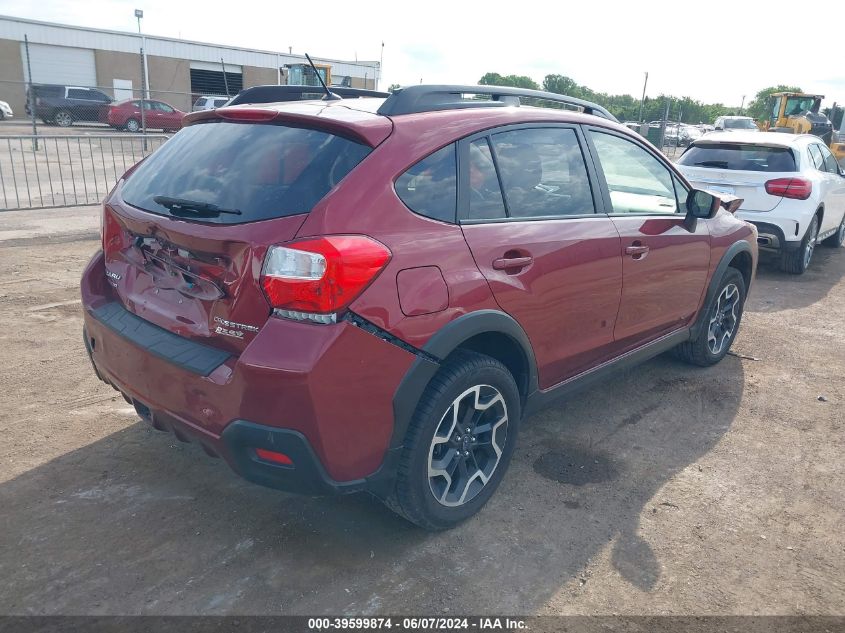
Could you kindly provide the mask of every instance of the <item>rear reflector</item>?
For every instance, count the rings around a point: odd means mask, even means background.
[[[807,180],[799,178],[780,178],[765,182],[765,189],[768,194],[787,198],[804,200],[808,199],[812,192],[812,183]]]
[[[300,240],[283,246],[274,246],[268,249],[262,273],[261,283],[268,300],[279,316],[288,316],[287,311],[291,314],[310,313],[329,315],[349,305],[384,268],[392,255],[386,246],[371,238],[359,235],[333,235],[317,238]]]
[[[293,466],[293,462],[291,458],[285,454],[258,448],[255,450],[256,454],[260,459],[282,465],[289,466]]]

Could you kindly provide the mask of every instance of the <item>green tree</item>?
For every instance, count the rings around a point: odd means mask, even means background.
[[[581,87],[572,79],[566,76],[557,74],[549,74],[544,78],[543,85],[543,90],[559,94],[576,97],[580,94]]]
[[[803,92],[800,87],[783,85],[769,87],[759,91],[748,105],[746,109],[746,114],[756,119],[767,119],[769,107],[768,102],[769,98],[773,93],[782,92]]]
[[[497,73],[487,73],[479,79],[478,84],[482,85],[505,86],[537,90],[539,87],[537,83],[528,76],[509,75],[503,76]]]

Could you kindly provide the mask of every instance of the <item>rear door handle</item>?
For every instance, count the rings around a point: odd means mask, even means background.
[[[522,257],[506,257],[495,259],[493,262],[493,268],[496,270],[503,270],[519,268],[524,268],[533,262],[533,257],[529,256]]]
[[[625,253],[635,258],[640,258],[640,256],[643,256],[648,253],[650,249],[647,245],[632,245],[625,248]]]

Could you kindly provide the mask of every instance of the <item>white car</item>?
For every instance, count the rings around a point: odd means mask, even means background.
[[[802,274],[809,264],[817,243],[839,248],[845,240],[845,173],[828,148],[818,136],[769,132],[712,132],[694,142],[677,161],[678,168],[694,187],[734,195],[744,200],[736,215],[757,226],[760,252],[770,251],[780,255],[781,269],[792,274]]]
[[[232,97],[214,96],[200,96],[193,105],[192,110],[193,112],[205,110],[212,110],[224,106]]]
[[[716,131],[745,131],[758,132],[759,130],[753,118],[746,116],[720,116],[715,120],[714,127]]]
[[[0,120],[9,118],[13,118],[13,112],[11,108],[8,103],[4,101],[0,101]]]

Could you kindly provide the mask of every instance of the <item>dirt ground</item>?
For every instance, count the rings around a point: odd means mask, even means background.
[[[496,495],[480,515],[448,533],[431,534],[415,529],[366,496],[309,499],[247,484],[198,448],[148,428],[116,393],[96,379],[83,349],[77,284],[84,265],[97,247],[97,208],[0,213],[0,614],[488,614],[845,614],[845,434],[845,249],[818,248],[809,273],[795,278],[761,265],[734,350],[748,358],[730,356],[712,369],[693,368],[662,356],[526,420],[510,471]]]

